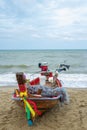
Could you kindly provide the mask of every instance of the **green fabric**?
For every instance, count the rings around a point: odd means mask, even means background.
[[[25,108],[26,112],[26,117],[28,121],[30,118],[30,111],[28,107],[27,108],[27,104]]]

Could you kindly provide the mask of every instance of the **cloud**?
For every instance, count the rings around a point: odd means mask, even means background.
[[[10,1],[12,0],[7,1],[5,0],[1,0],[0,3],[0,34],[3,38],[5,36],[6,38],[6,34],[13,38],[20,37],[20,38],[23,37],[28,39],[29,37],[34,38],[40,38],[38,39],[45,38],[59,39],[74,40],[87,39],[86,37],[87,33],[87,4],[86,0],[80,1],[82,0],[76,0],[78,1],[72,0],[42,0],[44,1],[38,0],[18,0]]]

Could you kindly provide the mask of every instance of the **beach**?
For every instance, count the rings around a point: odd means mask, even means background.
[[[87,59],[87,50],[4,50],[0,51],[0,130],[16,130],[14,129],[21,130],[31,130],[29,129],[36,130],[87,130]],[[25,112],[22,108],[18,106],[16,102],[12,100],[12,92],[13,94],[15,88],[18,88],[16,78],[16,72],[24,72],[26,76],[27,79],[32,79],[39,76],[41,78],[41,82],[43,82],[44,78],[39,75],[40,71],[40,67],[39,69],[38,64],[46,61],[48,64],[48,69],[54,73],[60,63],[65,63],[63,64],[71,65],[70,66],[69,70],[62,72],[59,73],[59,78],[63,84],[63,85],[67,90],[70,97],[70,102],[68,105],[62,104],[57,105],[52,109],[44,114],[42,117],[38,117],[34,122],[34,125],[31,127],[28,126],[26,117]]]
[[[14,90],[14,87],[0,87],[0,130],[16,130],[14,129],[21,130],[31,130],[29,129],[36,130],[87,130],[87,89],[68,89],[67,87],[67,91],[70,97],[70,103],[67,105],[63,104],[57,105],[52,109],[44,114],[42,117],[38,117],[34,122],[34,125],[30,127],[31,126],[28,126],[24,110],[17,105],[15,101],[12,100],[12,97],[11,97]]]

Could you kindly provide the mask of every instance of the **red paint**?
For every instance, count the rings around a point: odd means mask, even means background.
[[[40,84],[40,78],[38,77],[34,79],[35,80],[30,81],[30,85],[36,85]]]

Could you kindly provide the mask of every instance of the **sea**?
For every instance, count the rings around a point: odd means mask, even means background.
[[[0,50],[0,87],[13,86],[17,86],[16,75],[17,72],[24,72],[26,76],[26,78],[31,80],[33,78],[40,76],[40,69],[38,65],[39,63],[43,63],[44,62],[48,64],[48,69],[53,72],[53,74],[55,73],[56,69],[58,69],[60,64],[63,64],[70,65],[70,68],[65,71],[59,72],[59,78],[62,82],[64,87],[71,88],[87,88],[87,50]]]

